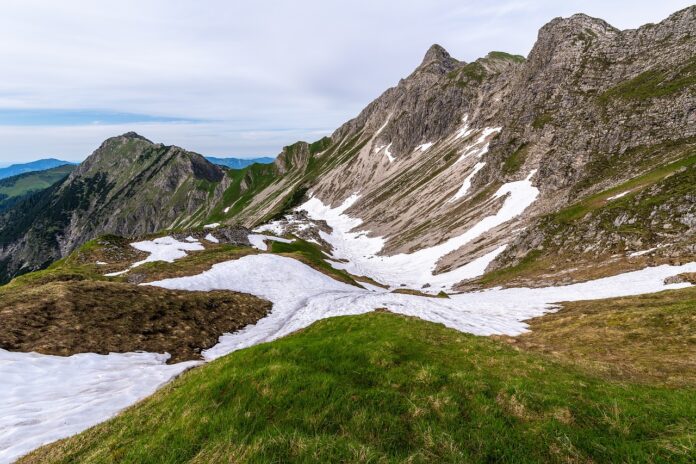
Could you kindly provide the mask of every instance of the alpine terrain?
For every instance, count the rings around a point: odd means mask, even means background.
[[[286,145],[277,157],[242,165],[155,142],[133,132],[109,138],[81,164],[10,200],[1,195],[27,174],[0,182],[0,355],[0,403],[0,462],[569,462],[693,462],[696,458],[696,119],[696,5],[634,30],[619,30],[602,20],[581,14],[554,19],[542,27],[528,57],[494,51],[470,63],[453,58],[441,45],[430,46],[417,68],[325,138]]]

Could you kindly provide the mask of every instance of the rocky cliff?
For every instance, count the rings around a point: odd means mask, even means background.
[[[98,235],[108,233],[123,235],[145,234],[168,228],[198,225],[206,218],[214,204],[221,198],[230,181],[222,169],[208,162],[200,155],[172,146],[156,144],[133,132],[107,140],[64,181],[34,196],[3,215],[0,219],[0,270],[7,277],[39,268],[65,255],[81,244]]]
[[[693,160],[696,132],[696,7],[689,7],[658,23],[623,32],[601,20],[580,14],[552,20],[539,31],[538,40],[527,58],[495,51],[469,64],[454,59],[438,44],[431,47],[415,71],[366,107],[359,115],[316,144],[299,143],[286,148],[276,161],[281,178],[255,194],[247,207],[227,220],[253,225],[264,221],[294,194],[306,191],[334,208],[355,193],[359,197],[345,213],[363,220],[360,229],[385,239],[384,255],[413,252],[461,235],[499,210],[507,197],[495,194],[500,187],[529,177],[540,195],[524,212],[444,257],[438,264],[439,271],[455,268],[505,245],[505,250],[489,265],[489,271],[564,253],[564,261],[586,260],[589,265],[601,257],[614,257],[657,246],[656,257],[670,259],[695,253]]]

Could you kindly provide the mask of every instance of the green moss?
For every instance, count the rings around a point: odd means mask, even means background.
[[[524,143],[508,157],[505,161],[503,165],[503,173],[507,175],[513,174],[519,171],[526,159],[530,146],[526,143]]]

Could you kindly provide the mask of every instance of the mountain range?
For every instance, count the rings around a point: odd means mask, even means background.
[[[48,158],[25,163],[14,164],[0,168],[0,179],[2,179],[24,173],[35,171],[41,171],[65,165],[73,165],[78,163],[69,162],[52,158]]]
[[[695,462],[696,321],[696,5],[656,23],[625,31],[583,14],[554,19],[541,28],[527,57],[496,51],[469,63],[456,59],[437,43],[429,48],[416,68],[325,138],[286,145],[276,158],[243,166],[150,140],[132,131],[106,139],[82,164],[22,174],[0,182],[0,229],[0,462],[464,462]]]
[[[255,163],[266,164],[274,163],[274,158],[269,157],[247,158],[236,158],[232,157],[228,158],[222,158],[218,157],[206,156],[205,158],[212,163],[215,164],[233,169],[241,169]]]
[[[456,288],[478,285],[481,269],[525,281],[518,271],[552,275],[571,268],[575,269],[555,278],[571,281],[597,271],[597,261],[610,270],[638,265],[627,255],[655,247],[654,262],[673,261],[694,253],[693,165],[696,136],[694,8],[687,8],[661,22],[622,32],[601,20],[580,14],[544,25],[528,58],[495,51],[469,64],[452,58],[440,45],[432,45],[417,68],[329,136],[312,143],[300,142],[285,147],[272,164],[253,164],[237,171],[227,171],[184,149],[155,144],[132,132],[107,140],[61,184],[32,198],[27,204],[5,213],[0,230],[0,261],[4,278],[44,266],[101,233],[132,235],[219,222],[253,227],[284,215],[310,196],[333,208],[352,198],[344,213],[361,219],[360,227],[383,244],[376,252],[386,257],[442,245],[452,247],[436,259],[435,274],[471,265]],[[482,234],[448,243],[490,216],[490,227]],[[507,186],[530,189],[518,198]],[[497,213],[511,208],[511,218]]]

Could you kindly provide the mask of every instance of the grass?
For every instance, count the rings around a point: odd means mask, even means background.
[[[547,354],[568,364],[580,365],[587,371],[607,378],[642,383],[662,384],[671,386],[696,388],[696,287],[684,289],[601,301],[584,301],[565,303],[560,311],[530,321],[531,332],[522,335],[515,340],[517,346],[525,349]]]
[[[673,70],[650,69],[640,74],[609,89],[598,97],[600,104],[604,105],[613,99],[621,99],[631,101],[639,101],[668,96],[690,87],[696,85],[696,57],[680,68]]]
[[[642,175],[633,178],[621,184],[590,196],[577,203],[569,206],[554,214],[551,218],[554,222],[567,223],[582,218],[588,213],[601,207],[607,204],[608,198],[617,194],[630,190],[634,192],[640,190],[661,180],[683,168],[692,168],[696,163],[696,153],[692,153],[676,161],[657,167]]]
[[[200,368],[189,371],[151,397],[114,418],[79,435],[42,448],[21,459],[21,463],[129,462],[150,463],[346,462],[384,463],[395,462],[692,462],[696,454],[696,403],[694,390],[611,381],[550,359],[547,355],[520,351],[498,340],[472,336],[416,319],[380,312],[324,320],[286,338],[233,353]]]
[[[333,268],[330,264],[325,261],[328,257],[319,247],[302,239],[296,238],[293,242],[289,243],[274,241],[270,241],[270,252],[294,258],[335,279],[345,283],[358,286],[359,285],[350,274],[345,271]]]
[[[524,143],[516,150],[504,161],[502,170],[504,174],[510,175],[518,172],[524,163],[528,154],[530,147],[527,143]]]

